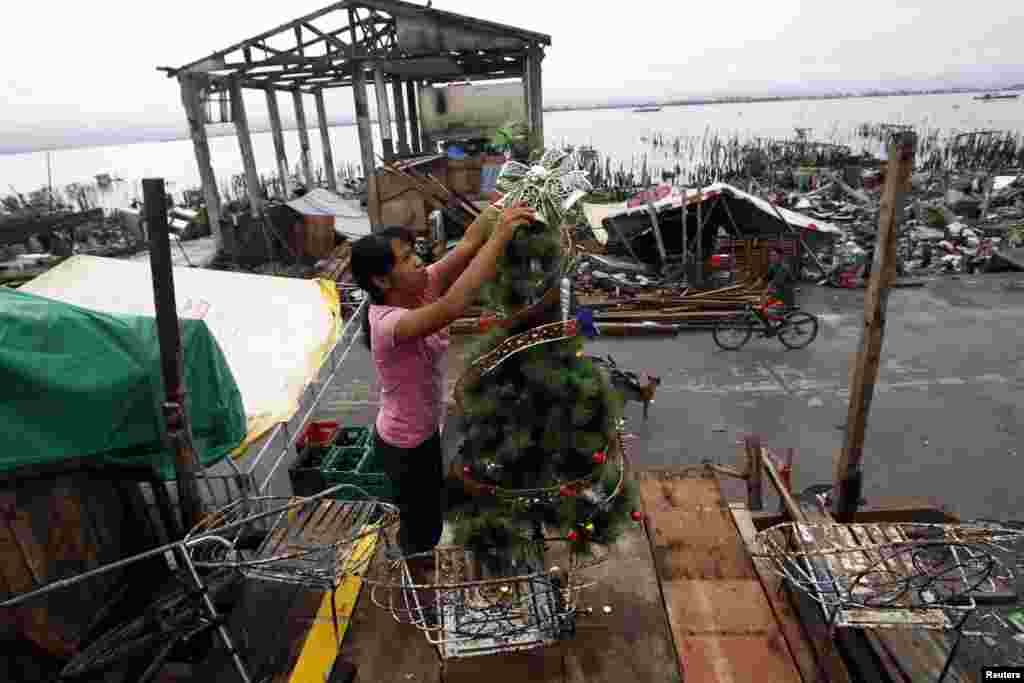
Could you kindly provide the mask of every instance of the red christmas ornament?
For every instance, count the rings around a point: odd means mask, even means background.
[[[640,522],[642,520],[642,516],[641,512],[634,510],[631,514],[631,518],[636,522]]]
[[[472,471],[470,466],[466,465],[463,469],[464,475],[468,476],[471,475]]]
[[[564,497],[571,497],[575,496],[575,490],[568,486],[562,486],[560,490],[560,495]]]
[[[567,539],[572,542],[574,542],[578,539],[578,535],[576,531],[570,531],[567,535]]]
[[[598,451],[593,454],[593,459],[594,463],[600,465],[605,463],[607,458],[606,454],[602,451]]]
[[[496,323],[496,318],[491,316],[481,316],[478,320],[478,324],[480,331],[484,333],[488,332],[491,327]]]

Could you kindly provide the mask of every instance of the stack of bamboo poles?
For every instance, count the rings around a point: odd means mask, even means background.
[[[698,292],[669,293],[664,291],[640,294],[630,298],[612,298],[601,293],[581,292],[577,298],[578,305],[594,311],[594,320],[602,334],[610,336],[625,336],[637,334],[665,334],[677,332],[680,326],[700,326],[713,324],[716,320],[732,316],[749,304],[755,305],[764,302],[768,289],[768,282],[762,278],[722,288]],[[483,310],[471,309],[468,315],[454,322],[449,330],[454,334],[475,334],[483,331],[480,316]]]
[[[614,301],[600,295],[579,296],[580,305],[589,307],[595,311],[595,321],[603,334],[625,334],[645,332],[643,328],[621,326],[641,324],[648,327],[650,332],[674,332],[681,325],[709,325],[720,319],[733,316],[747,305],[762,303],[768,288],[765,280],[757,279],[718,289],[696,292],[687,291],[680,295],[669,297],[638,296],[631,299]]]

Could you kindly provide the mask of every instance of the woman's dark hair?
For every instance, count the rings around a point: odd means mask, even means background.
[[[383,293],[373,281],[373,277],[382,277],[388,275],[395,266],[395,260],[391,245],[392,239],[398,239],[414,245],[414,237],[411,231],[401,226],[387,226],[381,230],[361,238],[353,244],[351,254],[351,268],[353,277],[356,283],[369,297],[370,303],[383,304]],[[369,319],[369,304],[363,309],[362,322],[363,341],[367,348],[371,348],[371,333]]]

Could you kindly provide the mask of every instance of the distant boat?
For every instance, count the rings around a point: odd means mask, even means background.
[[[633,112],[636,113],[659,112],[662,108],[659,106],[645,106],[639,107],[634,109]]]
[[[1017,99],[1019,96],[1019,94],[999,94],[987,93],[984,95],[974,97],[975,100],[984,101],[1000,100],[1009,99]]]

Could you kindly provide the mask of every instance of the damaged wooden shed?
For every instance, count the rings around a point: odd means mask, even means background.
[[[278,98],[290,93],[297,123],[300,149],[296,151],[307,190],[315,185],[305,111],[305,101],[312,95],[323,145],[323,168],[327,188],[338,190],[324,100],[325,89],[352,87],[363,170],[369,181],[371,198],[375,196],[376,161],[367,92],[368,80],[374,85],[383,159],[387,162],[397,157],[434,152],[433,142],[421,128],[421,90],[437,83],[520,79],[526,123],[535,140],[543,140],[541,62],[551,36],[397,0],[343,0],[180,67],[160,69],[180,82],[182,100],[189,123],[212,231],[220,244],[220,198],[205,128],[218,108],[221,122],[233,122],[238,136],[252,215],[260,215],[263,203],[249,125],[242,97],[243,89],[264,91],[274,143],[277,173],[285,182],[289,175]],[[371,206],[370,217],[375,227],[380,224],[380,212]]]

